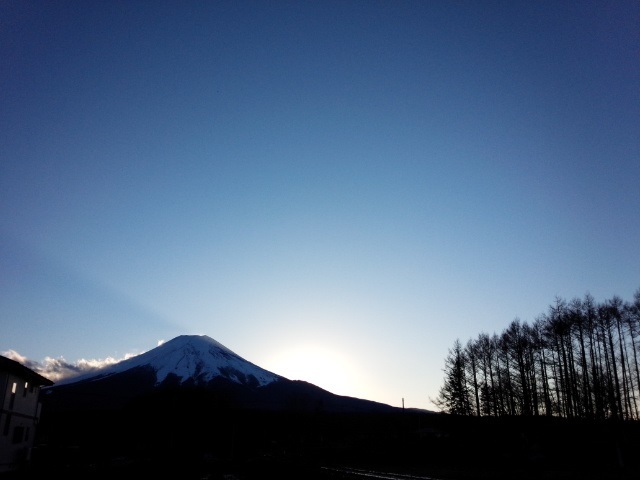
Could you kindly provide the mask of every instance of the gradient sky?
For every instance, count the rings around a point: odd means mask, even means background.
[[[569,299],[591,293],[599,302],[617,295],[629,301],[640,285],[640,2],[484,1],[21,1],[0,2],[0,352],[12,350],[29,359],[102,360],[145,351],[180,334],[206,334],[257,365],[288,377],[304,379],[336,393],[412,407],[430,408],[442,382],[444,359],[456,338],[464,342],[482,332],[499,333],[516,317],[528,322],[545,312],[556,296]]]

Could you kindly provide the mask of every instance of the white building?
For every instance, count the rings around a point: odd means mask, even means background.
[[[40,386],[50,386],[54,383],[16,361],[0,356],[0,473],[16,470],[28,462],[35,438],[35,431],[39,420],[41,405],[39,401]]]

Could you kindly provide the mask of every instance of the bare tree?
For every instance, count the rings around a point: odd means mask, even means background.
[[[436,403],[445,411],[465,415],[556,415],[566,417],[640,419],[640,288],[635,292],[633,303],[626,303],[616,296],[599,304],[587,293],[582,300],[575,298],[569,303],[557,297],[546,313],[537,317],[531,325],[516,318],[499,334],[481,333],[476,340],[469,340],[464,347],[457,339],[445,360],[445,380]]]
[[[469,415],[471,411],[469,393],[467,386],[465,369],[466,365],[466,360],[463,348],[460,341],[456,340],[446,359],[444,368],[445,376],[445,381],[435,402],[438,407],[447,412],[452,414]]]
[[[473,396],[475,411],[477,416],[481,416],[480,393],[480,388],[478,367],[480,356],[480,351],[476,342],[469,340],[465,348],[464,354],[467,360],[468,373],[470,377],[471,385],[473,389]]]

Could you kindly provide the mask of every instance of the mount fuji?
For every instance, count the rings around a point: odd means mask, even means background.
[[[205,335],[181,335],[147,352],[127,359],[99,370],[58,382],[56,385],[63,385],[71,383],[102,380],[113,375],[141,368],[149,369],[155,371],[155,381],[158,386],[172,377],[180,383],[193,383],[197,385],[203,385],[217,378],[223,378],[236,383],[255,387],[266,385],[284,378],[259,367],[241,357],[212,338]]]
[[[395,410],[395,407],[373,401],[337,395],[312,384],[299,380],[291,380],[262,368],[243,358],[215,340],[205,335],[181,335],[147,352],[96,371],[61,381],[53,386],[43,389],[43,407],[51,411],[110,410],[122,408],[144,397],[170,392],[188,392],[199,391],[214,395],[218,401],[234,408],[258,410],[284,411],[293,409],[307,411],[364,412]]]
[[[380,440],[389,438],[393,449],[407,424],[409,412],[389,405],[359,398],[337,395],[305,381],[288,379],[248,361],[208,336],[181,335],[147,352],[94,372],[66,380],[41,390],[41,418],[37,429],[39,447],[35,455],[48,471],[58,467],[66,478],[226,478],[227,469],[240,469],[242,474],[232,478],[326,478],[306,473],[322,459],[336,458],[341,464],[346,451],[369,452],[369,448],[379,448]],[[111,474],[95,477],[96,469],[103,469]],[[74,474],[87,471],[83,477]]]

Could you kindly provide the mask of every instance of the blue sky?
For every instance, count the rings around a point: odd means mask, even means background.
[[[599,301],[618,295],[629,300],[640,286],[640,31],[638,2],[428,2],[406,1],[20,2],[0,4],[0,352],[12,350],[29,359],[102,360],[142,352],[181,334],[206,334],[249,360],[282,375],[307,380],[335,392],[400,405],[429,408],[441,384],[444,358],[453,342],[501,331],[515,317],[531,322],[559,296],[568,299],[590,293]]]

